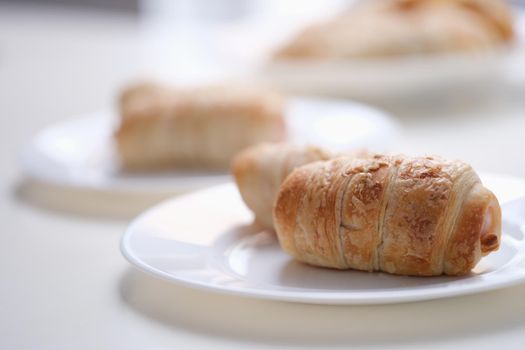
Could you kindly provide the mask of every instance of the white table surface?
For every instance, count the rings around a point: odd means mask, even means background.
[[[433,348],[466,349],[520,348],[525,340],[525,285],[473,296],[397,305],[348,307],[307,305],[254,300],[214,294],[176,286],[135,271],[121,256],[118,249],[119,238],[133,210],[115,204],[117,199],[91,194],[54,189],[27,181],[16,166],[16,151],[38,128],[72,115],[97,110],[111,104],[117,87],[136,76],[142,66],[135,21],[126,18],[64,12],[37,12],[32,8],[15,9],[2,6],[0,12],[0,113],[2,120],[0,131],[0,208],[2,228],[0,234],[0,349],[189,349],[204,348],[223,349],[289,348]],[[398,145],[400,151],[428,151],[463,158],[480,170],[525,176],[525,115],[525,93],[513,90],[493,97],[417,111],[396,110],[406,133]]]

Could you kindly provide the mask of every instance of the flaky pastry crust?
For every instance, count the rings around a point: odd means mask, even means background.
[[[471,167],[463,162],[451,161],[436,157],[411,158],[400,156],[384,156],[378,155],[368,159],[344,158],[317,162],[298,168],[291,173],[280,188],[273,212],[276,231],[282,248],[298,260],[313,265],[341,269],[354,269],[368,271],[382,271],[394,274],[424,276],[467,274],[475,266],[482,256],[498,249],[501,235],[501,211],[497,200],[493,193],[484,187]]]

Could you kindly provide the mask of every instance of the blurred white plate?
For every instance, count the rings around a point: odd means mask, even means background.
[[[69,119],[49,127],[39,132],[23,151],[20,158],[23,169],[33,178],[59,185],[105,191],[173,194],[226,182],[229,178],[229,174],[205,171],[190,171],[178,170],[157,172],[130,173],[121,170],[111,137],[118,118],[115,113],[102,112],[91,115]],[[315,144],[339,151],[359,147],[366,147],[372,150],[381,151],[386,149],[390,143],[394,141],[399,131],[397,124],[392,118],[383,112],[364,105],[346,101],[326,99],[292,99],[287,106],[286,116],[291,142],[299,144]]]
[[[318,94],[349,97],[370,100],[418,96],[431,93],[436,94],[449,92],[467,88],[475,89],[486,84],[492,85],[496,82],[504,80],[505,63],[511,49],[477,54],[451,54],[408,56],[385,58],[312,61],[304,60],[288,60],[268,62],[260,68],[258,76],[263,80],[268,81],[287,91],[295,93]]]
[[[504,231],[500,250],[484,258],[470,275],[462,277],[410,277],[352,271],[339,271],[312,267],[294,261],[280,250],[274,234],[260,229],[252,225],[252,215],[244,206],[233,184],[226,184],[167,201],[149,210],[137,218],[130,224],[121,241],[121,251],[128,261],[140,269],[153,275],[182,285],[224,293],[267,299],[326,304],[363,304],[403,302],[441,298],[493,290],[525,281],[525,199],[515,199],[525,194],[525,180],[495,175],[482,177],[484,183],[495,192],[503,205]]]

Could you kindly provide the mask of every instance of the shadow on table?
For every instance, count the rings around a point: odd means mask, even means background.
[[[161,201],[166,199],[166,195],[145,194],[135,194],[112,192],[104,192],[86,189],[65,187],[26,178],[16,184],[13,189],[12,194],[15,199],[36,208],[54,213],[99,219],[128,220],[134,217],[144,210]]]
[[[505,289],[499,291],[463,297],[423,302],[387,305],[365,306],[328,306],[269,301],[210,293],[179,286],[150,276],[131,268],[123,275],[120,284],[120,295],[125,304],[138,313],[170,328],[182,329],[195,334],[251,343],[264,343],[305,346],[378,345],[401,346],[421,342],[438,344],[444,342],[477,339],[525,326],[525,286]]]

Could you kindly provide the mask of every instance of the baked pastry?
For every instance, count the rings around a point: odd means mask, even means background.
[[[353,8],[333,19],[307,28],[275,54],[275,59],[308,59],[370,57],[380,57],[397,55],[476,51],[492,49],[511,40],[513,36],[513,28],[511,12],[504,0],[365,0]]]
[[[250,147],[234,157],[231,168],[233,174],[241,196],[246,205],[254,212],[256,221],[267,229],[273,230],[273,221],[272,217],[273,205],[280,186],[285,179],[296,167],[320,160],[328,160],[333,156],[327,151],[314,146],[296,146],[288,144],[272,144],[268,143]]]
[[[121,121],[115,136],[118,151],[124,167],[130,169],[143,169],[173,167],[227,168],[234,154],[248,146],[263,142],[282,141],[285,137],[285,124],[283,114],[283,100],[272,92],[260,89],[237,87],[208,87],[193,89],[176,89],[155,84],[146,83],[130,87],[122,93],[120,103]]]
[[[280,188],[274,209],[274,221],[281,248],[300,261],[314,265],[340,269],[354,269],[368,271],[382,271],[394,274],[422,276],[467,274],[483,256],[498,249],[501,235],[501,211],[497,200],[493,193],[484,187],[471,167],[465,163],[432,157],[419,158],[377,156],[367,159],[343,158],[313,163],[296,169],[287,178]]]

